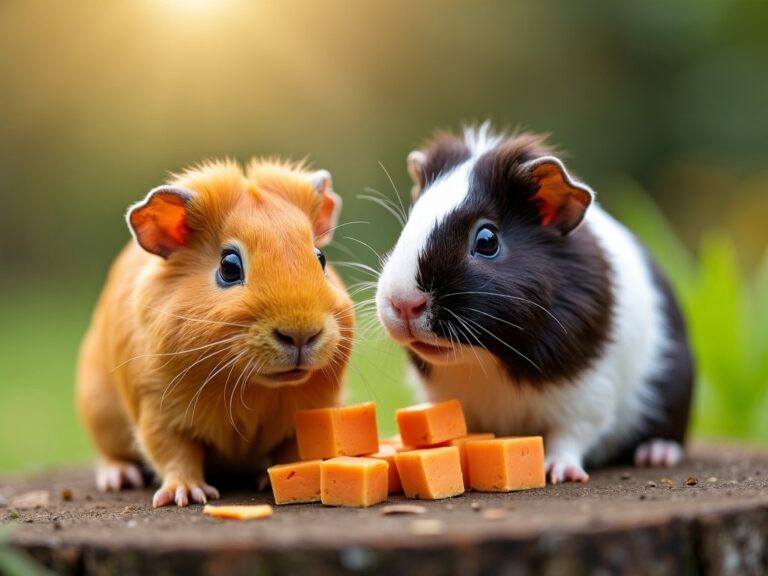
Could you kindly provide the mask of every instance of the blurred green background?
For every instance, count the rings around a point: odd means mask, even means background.
[[[720,1],[640,2],[589,1],[359,2],[225,0],[3,1],[0,7],[0,471],[25,470],[88,458],[91,453],[74,415],[72,395],[76,351],[109,263],[129,236],[122,218],[126,206],[163,180],[167,172],[210,157],[274,154],[310,158],[315,166],[329,168],[346,203],[343,219],[371,222],[341,229],[329,257],[377,265],[373,253],[347,236],[364,240],[380,253],[392,246],[399,226],[382,208],[356,198],[367,186],[394,195],[382,163],[405,201],[409,188],[403,158],[435,129],[490,118],[498,125],[550,132],[574,171],[596,188],[603,203],[646,239],[672,277],[688,314],[701,372],[693,427],[697,434],[768,441],[768,113],[768,34],[768,3]],[[372,324],[359,341],[350,376],[350,398],[379,400],[382,427],[391,431],[391,409],[410,400],[401,353]],[[341,270],[349,282],[368,279],[364,272]]]

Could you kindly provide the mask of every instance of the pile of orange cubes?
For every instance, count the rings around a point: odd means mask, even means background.
[[[396,416],[400,435],[379,441],[376,423],[376,410],[373,402],[350,406],[300,411],[296,413],[296,437],[300,461],[271,467],[268,471],[276,504],[319,502],[332,506],[366,507],[385,501],[389,494],[404,493],[406,497],[431,500],[458,496],[466,491],[503,492],[543,487],[545,479],[543,442],[541,436],[494,438],[494,434],[480,433],[468,434],[464,416],[458,399],[437,403],[426,403],[398,410]]]

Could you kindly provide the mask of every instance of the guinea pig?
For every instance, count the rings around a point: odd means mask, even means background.
[[[396,244],[387,257],[377,284],[376,311],[389,336],[407,348],[413,368],[429,400],[460,398],[471,429],[503,435],[544,435],[547,456],[547,477],[551,483],[589,480],[585,468],[633,458],[637,465],[675,465],[682,457],[692,391],[693,366],[683,319],[669,285],[639,241],[597,204],[593,190],[573,177],[540,136],[494,134],[488,125],[466,129],[461,137],[443,133],[408,156],[407,167],[414,184],[412,210]]]
[[[177,175],[128,209],[127,222],[133,237],[113,264],[80,351],[77,378],[77,403],[81,419],[100,457],[96,473],[97,486],[103,491],[142,486],[141,466],[147,463],[162,481],[152,505],[203,503],[219,494],[206,480],[205,472],[257,467],[292,439],[295,410],[336,405],[350,351],[354,327],[353,304],[339,279],[327,265],[321,248],[330,242],[342,202],[332,189],[330,174],[324,170],[309,172],[300,164],[253,160],[245,171],[232,161],[206,163]]]

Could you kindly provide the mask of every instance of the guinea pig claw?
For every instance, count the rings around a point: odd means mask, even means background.
[[[186,507],[191,503],[205,505],[209,499],[219,499],[219,493],[217,489],[205,483],[197,484],[177,483],[173,482],[162,485],[156,492],[153,498],[153,508],[161,507],[175,503],[179,507]]]
[[[581,466],[576,464],[570,464],[560,461],[551,461],[547,463],[546,474],[551,484],[554,485],[566,482],[580,482],[584,483],[589,481],[589,476]]]
[[[123,462],[102,462],[97,466],[96,475],[96,482],[98,490],[102,492],[118,491],[124,488],[142,488],[144,485],[144,480],[140,469],[134,464]]]
[[[635,465],[639,467],[651,467],[658,466],[673,467],[680,463],[684,457],[684,451],[681,445],[677,441],[658,439],[653,439],[637,447],[634,457]]]

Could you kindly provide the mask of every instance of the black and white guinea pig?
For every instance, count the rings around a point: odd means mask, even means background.
[[[471,430],[507,435],[544,435],[547,457],[547,476],[552,483],[589,480],[584,468],[633,458],[637,465],[673,465],[681,461],[692,393],[693,367],[683,319],[669,285],[638,240],[598,205],[592,190],[570,176],[562,162],[551,154],[542,137],[530,134],[495,135],[487,125],[464,130],[463,137],[442,133],[408,157],[408,170],[414,182],[412,211],[393,250],[388,254],[379,279],[376,298],[378,316],[392,339],[405,346],[429,400],[460,398]]]

